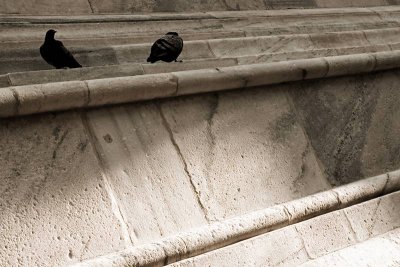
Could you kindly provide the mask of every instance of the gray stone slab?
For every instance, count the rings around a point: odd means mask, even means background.
[[[9,78],[7,74],[3,75],[0,75],[0,87],[6,87],[11,85],[10,82]]]
[[[125,245],[121,222],[116,219],[112,207],[112,203],[102,178],[102,172],[94,155],[92,146],[82,124],[80,115],[75,113],[51,115],[52,114],[15,119],[2,119],[0,125],[0,162],[1,166],[0,185],[0,259],[0,266],[54,266],[67,265],[85,259],[123,249]]]
[[[293,226],[279,230],[226,247],[192,258],[171,264],[171,267],[179,267],[226,266],[275,266],[279,267],[288,266],[295,266],[309,260],[300,236]]]
[[[199,11],[222,10],[247,10],[266,9],[263,0],[254,0],[250,1],[244,0],[229,0],[225,1],[221,0],[207,0],[203,1],[197,0],[189,2],[183,0],[165,1],[167,0],[155,1],[148,0],[144,1],[133,0],[127,1],[116,0],[112,1],[98,0],[92,0],[93,9],[97,13],[122,13],[145,12],[168,12]]]
[[[88,14],[92,13],[90,8],[89,1],[85,0],[78,0],[73,2],[59,1],[53,1],[43,0],[33,1],[27,2],[22,0],[18,0],[12,1],[2,0],[0,3],[0,9],[2,14],[29,14],[36,15],[40,14],[44,15],[67,14]]]
[[[359,204],[359,209],[350,209],[344,211],[355,232],[356,236],[359,241],[364,241],[370,238],[400,227],[400,193],[396,192],[385,197],[374,200],[367,203]],[[374,208],[366,208],[371,205]]]
[[[384,0],[338,0],[334,1],[326,0],[314,0],[316,3],[318,7],[326,8],[339,7],[364,7],[375,6],[388,5],[388,3]]]
[[[212,95],[185,98],[163,102],[162,110],[170,127],[176,143],[186,162],[188,172],[204,206],[207,210],[209,218],[213,220],[220,219],[262,208],[320,191],[329,187],[319,168],[311,148],[300,126],[297,121],[296,114],[287,100],[284,86],[277,86],[269,89],[265,88],[254,90],[224,93]]]
[[[400,245],[393,240],[393,238],[400,238],[400,229],[397,229],[390,232],[356,245],[348,247],[311,261],[305,263],[299,266],[304,267],[333,266],[343,266],[366,267],[391,267],[400,265]]]
[[[215,250],[171,264],[174,267],[221,266],[320,266],[397,266],[399,261],[400,243],[400,232],[393,222],[399,223],[398,208],[396,208],[400,192],[391,194],[340,210],[329,213],[252,238]],[[358,231],[367,231],[370,227],[369,221],[372,215],[374,222],[385,227],[377,227],[373,235],[369,235],[366,239],[359,239]],[[353,224],[354,220],[365,223],[357,225]],[[382,203],[377,212],[376,202]],[[376,216],[374,212],[381,213],[384,210],[384,214]]]
[[[315,1],[313,0],[266,0],[263,2],[265,2],[267,9],[276,9],[295,8],[313,8],[317,7]]]
[[[140,104],[138,105],[129,105],[92,111],[88,112],[88,121],[95,144],[95,148],[105,169],[111,185],[115,193],[115,197],[121,205],[120,209],[127,223],[129,234],[135,245],[155,241],[162,237],[192,228],[206,223],[204,212],[199,204],[190,180],[185,170],[185,164],[170,137],[170,133],[164,121],[156,104]]]
[[[91,67],[75,69],[58,69],[38,71],[23,72],[13,73],[9,74],[12,85],[16,86],[32,84],[39,84],[55,82],[68,81],[85,80],[116,77],[140,75],[143,74],[143,70],[140,64],[122,64],[118,65],[107,66]]]
[[[400,130],[400,125],[397,119],[400,115],[400,109],[397,101],[400,97],[397,87],[399,71],[391,71],[372,74],[305,82],[296,86],[290,93],[297,111],[313,148],[331,183],[336,185],[354,181],[361,178],[380,174],[386,171],[398,169],[400,165],[399,153],[395,152],[400,149],[400,143],[397,137]]]
[[[323,215],[301,223],[295,226],[304,242],[304,246],[311,259],[314,259],[351,245],[357,242],[350,224],[343,213],[344,212],[336,212]]]

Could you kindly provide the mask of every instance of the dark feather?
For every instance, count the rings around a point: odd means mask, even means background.
[[[160,60],[167,62],[171,62],[177,59],[182,51],[183,47],[183,41],[181,37],[177,33],[173,32],[169,32],[164,36],[159,39],[152,45],[151,49],[151,53],[147,60],[149,62],[153,63]]]
[[[78,68],[82,67],[76,60],[73,56],[63,44],[62,42],[54,39],[55,30],[49,30],[46,34],[45,42],[40,48],[40,53],[43,59],[49,64],[53,66],[58,69],[63,68]]]

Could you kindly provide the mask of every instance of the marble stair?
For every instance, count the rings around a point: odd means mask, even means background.
[[[12,7],[7,5],[0,21],[0,214],[0,266],[298,266],[395,266],[399,264],[400,194],[399,122],[400,7],[390,0],[377,4],[350,5],[338,4],[327,8],[225,11],[218,7],[216,11],[192,10],[158,13],[100,12],[105,6],[99,1],[89,1],[92,14],[72,11],[89,7],[78,1],[71,9],[73,14],[38,14],[33,6],[31,13],[14,14]],[[38,49],[45,33],[51,27],[58,31],[56,37],[70,49],[84,68],[56,70],[42,60]],[[151,45],[160,35],[173,30],[179,32],[185,43],[180,63],[146,64]],[[385,261],[371,251],[386,246]],[[319,8],[328,6],[324,1],[313,1]],[[272,1],[260,1],[264,7]]]

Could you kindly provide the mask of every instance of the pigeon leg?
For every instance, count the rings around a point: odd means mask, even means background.
[[[182,63],[184,61],[182,60],[175,60],[175,62],[179,62]]]

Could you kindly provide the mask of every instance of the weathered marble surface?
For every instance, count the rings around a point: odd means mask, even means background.
[[[351,182],[364,177],[376,175],[386,171],[398,169],[400,165],[400,141],[398,137],[400,132],[400,123],[397,119],[400,115],[398,80],[399,71],[393,71],[357,76],[310,81],[294,85],[290,93],[305,130],[315,152],[322,165],[329,180],[334,185]]]
[[[49,14],[53,15],[60,14],[79,14],[102,13],[126,13],[149,12],[171,12],[194,11],[208,11],[225,10],[229,11],[238,10],[286,9],[291,8],[346,7],[362,7],[399,4],[397,0],[338,0],[334,1],[324,0],[236,0],[195,0],[191,1],[185,0],[121,0],[84,0],[74,1],[73,5],[70,2],[41,0],[28,2],[20,0],[13,1],[5,0],[0,0],[0,12],[4,14]]]
[[[372,266],[376,267],[387,266],[397,266],[399,262],[400,250],[400,208],[398,204],[400,200],[400,193],[397,192],[341,210],[330,213],[253,238],[216,250],[172,264],[171,267],[221,266],[311,266]],[[365,236],[366,231],[370,234]]]
[[[177,146],[186,163],[188,172],[199,195],[200,200],[204,205],[211,220],[220,219],[228,217],[300,197],[329,187],[323,175],[320,170],[311,148],[297,120],[296,115],[287,99],[285,87],[279,87],[269,90],[262,88],[254,90],[185,98],[165,102],[161,105],[161,109],[170,128]]]
[[[122,226],[115,216],[114,209],[91,145],[80,120],[79,114],[72,112],[65,114],[35,116],[10,120],[2,119],[0,123],[0,241],[0,266],[59,266],[123,249],[125,244]]]
[[[45,15],[68,14],[88,14],[92,13],[89,2],[88,0],[84,0],[64,1],[60,0],[54,1],[44,0],[26,1],[18,0],[14,1],[4,0],[0,0],[0,14],[41,14]]]
[[[241,214],[323,190],[331,186],[326,178],[334,185],[399,168],[399,106],[396,101],[400,98],[397,88],[399,70],[380,73],[287,84],[214,94],[192,96],[89,110],[81,114],[73,112],[32,116],[2,121],[0,129],[1,139],[0,207],[2,211],[0,241],[8,245],[0,247],[1,258],[12,265],[34,261],[39,265],[68,263],[121,249],[127,244],[141,244],[209,222]],[[383,217],[399,213],[390,206],[382,210]],[[309,249],[323,248],[309,243]],[[336,248],[341,248],[347,241],[343,240]],[[42,255],[52,255],[53,259],[47,259]],[[343,232],[342,226],[338,225],[338,232]],[[323,252],[315,251],[316,258]],[[357,238],[365,236],[361,231]]]

